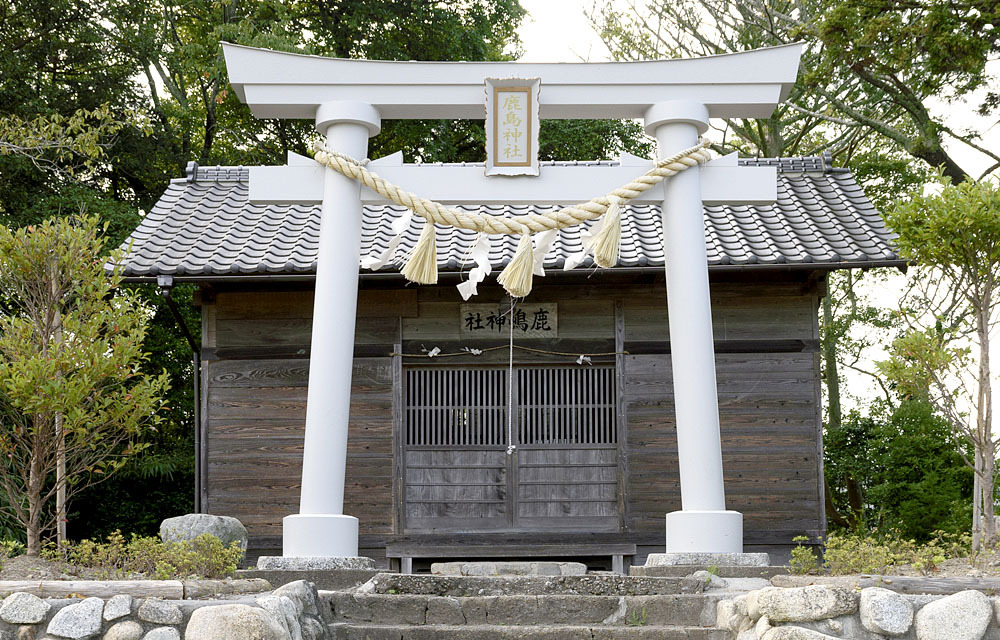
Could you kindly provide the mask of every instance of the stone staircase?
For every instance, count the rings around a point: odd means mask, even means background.
[[[606,574],[590,574],[581,576],[455,577],[416,575],[380,574],[356,591],[321,592],[326,607],[333,640],[578,640],[727,640],[728,633],[715,627],[717,602],[727,595],[704,592],[704,581],[681,577],[629,577]]]

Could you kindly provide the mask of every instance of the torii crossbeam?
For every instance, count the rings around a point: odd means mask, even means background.
[[[313,118],[328,147],[360,160],[367,155],[368,139],[380,130],[381,119],[476,119],[484,116],[484,79],[488,77],[540,77],[540,118],[643,118],[646,132],[656,137],[661,158],[695,145],[712,117],[768,117],[789,92],[797,76],[801,50],[798,44],[705,58],[643,62],[547,64],[467,62],[394,62],[338,59],[292,54],[223,43],[231,84],[259,118]],[[666,552],[742,553],[742,514],[725,509],[720,430],[703,213],[703,203],[764,204],[776,200],[776,169],[765,167],[738,167],[732,155],[670,178],[639,199],[662,203],[669,323],[683,510],[666,514]],[[343,513],[343,500],[363,202],[381,202],[380,197],[347,178],[308,159],[294,156],[286,167],[251,168],[250,199],[257,202],[320,203],[322,211],[312,335],[300,510],[283,521],[283,553],[286,558],[350,558],[358,555],[358,520]],[[542,167],[540,176],[486,177],[478,167],[404,165],[397,155],[371,163],[380,175],[404,188],[440,202],[572,204],[607,192],[648,169],[651,162],[627,156],[619,168],[578,166]]]

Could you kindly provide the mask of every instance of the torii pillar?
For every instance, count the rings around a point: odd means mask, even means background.
[[[666,533],[665,548],[667,553],[743,553],[742,514],[726,510],[724,488],[713,330],[699,167],[687,170],[665,181],[661,213],[668,305],[668,312],[682,510],[666,514]],[[691,101],[668,101],[652,105],[644,115],[645,132],[657,139],[659,157],[664,158],[696,144],[700,135],[708,130],[709,114],[704,104]]]
[[[332,59],[222,44],[233,89],[259,118],[314,118],[329,147],[360,160],[366,156],[368,137],[378,131],[381,118],[482,118],[485,77],[541,77],[540,118],[645,118],[646,131],[657,138],[661,158],[695,145],[711,117],[767,118],[788,94],[798,73],[800,44],[697,59],[620,63],[557,64],[396,62]],[[644,193],[633,202],[662,204],[668,304],[683,509],[666,515],[665,554],[653,554],[647,564],[766,563],[766,554],[742,554],[742,515],[725,507],[712,326],[702,204],[769,204],[776,199],[776,170],[772,167],[739,167],[734,154],[687,170]],[[305,568],[365,566],[357,557],[358,520],[342,512],[357,294],[362,203],[383,201],[381,197],[305,157],[290,156],[288,167],[251,167],[249,199],[257,203],[321,204],[322,217],[318,255],[300,510],[284,520],[284,557],[261,559],[260,568]],[[370,163],[383,178],[421,196],[445,203],[574,204],[609,192],[650,168],[650,161],[626,156],[620,166],[546,166],[540,176],[486,177],[481,167],[403,165],[398,154]]]

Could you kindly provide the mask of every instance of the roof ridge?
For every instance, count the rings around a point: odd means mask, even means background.
[[[774,166],[782,173],[850,173],[848,168],[832,166],[832,155],[826,152],[821,156],[753,157],[738,158],[738,164],[745,166]],[[190,182],[241,182],[248,180],[250,165],[219,165],[201,166],[195,161],[189,161],[185,168],[185,176],[179,180]],[[618,160],[560,160],[542,162],[542,166],[621,166]],[[480,162],[464,162],[450,163],[436,162],[434,163],[412,163],[430,166],[485,166]]]

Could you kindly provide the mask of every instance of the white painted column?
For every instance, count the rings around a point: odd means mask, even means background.
[[[721,445],[710,296],[699,168],[692,168],[666,180],[662,219],[675,412],[682,500],[682,511],[666,514],[666,552],[742,553],[742,514],[725,509]],[[684,100],[653,104],[645,113],[645,130],[657,139],[660,157],[666,157],[697,144],[699,134],[707,131],[709,116],[704,104]]]
[[[288,557],[353,557],[358,555],[358,519],[343,513],[343,505],[358,286],[362,212],[359,183],[326,168],[321,213],[310,358],[300,505],[299,513],[283,519],[283,556]],[[336,101],[319,105],[316,114],[316,127],[326,138],[328,147],[360,160],[366,157],[369,138],[380,131],[380,115],[370,104],[353,101]]]

